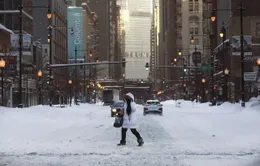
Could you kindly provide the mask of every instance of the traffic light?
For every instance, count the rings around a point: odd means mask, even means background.
[[[183,85],[183,87],[186,87],[187,86],[185,82]]]
[[[149,69],[149,64],[147,62],[145,66],[146,71],[150,70]]]
[[[163,78],[162,83],[165,84],[166,82],[165,78]]]
[[[122,67],[124,67],[125,69],[126,63],[125,61],[127,60],[123,59],[122,59],[123,63],[122,62]]]
[[[50,64],[48,62],[46,65],[46,68],[49,72],[50,68]]]
[[[99,62],[99,58],[98,57],[94,60],[97,62]]]
[[[89,56],[92,57],[93,55],[92,51],[90,50]]]
[[[219,65],[219,60],[215,60],[214,63],[214,69],[218,69]]]
[[[185,72],[189,71],[187,69],[187,65],[185,63],[183,68],[184,72]]]
[[[217,85],[214,85],[213,88],[215,91],[217,89]]]
[[[51,41],[51,36],[52,35],[48,34],[48,39],[47,40],[49,44]]]

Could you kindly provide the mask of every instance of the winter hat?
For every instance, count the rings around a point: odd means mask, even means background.
[[[130,97],[134,102],[134,95],[133,94],[129,92],[129,93],[126,94],[126,96]]]

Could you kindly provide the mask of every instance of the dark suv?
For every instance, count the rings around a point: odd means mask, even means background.
[[[114,117],[116,115],[117,116],[119,112],[124,110],[124,102],[122,101],[115,101],[117,102],[113,102],[115,103],[109,107],[111,107],[111,117]]]

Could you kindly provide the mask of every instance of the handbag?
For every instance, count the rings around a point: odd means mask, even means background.
[[[114,126],[115,128],[119,128],[122,127],[123,123],[123,117],[116,117],[114,122]]]

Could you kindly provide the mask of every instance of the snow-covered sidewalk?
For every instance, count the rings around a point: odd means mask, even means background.
[[[87,166],[114,166],[123,165],[134,166],[138,165],[161,166],[237,166],[256,166],[260,155],[260,111],[249,108],[243,109],[236,105],[225,104],[218,107],[210,107],[205,104],[192,104],[188,102],[183,102],[180,108],[176,108],[174,102],[164,102],[164,116],[149,115],[145,116],[142,115],[142,107],[138,105],[138,116],[139,122],[138,129],[144,139],[145,143],[143,147],[137,147],[136,140],[129,130],[127,134],[127,145],[123,147],[117,147],[116,145],[120,140],[120,130],[113,127],[114,118],[110,118],[110,107],[105,107],[98,105],[83,105],[64,108],[51,108],[47,106],[39,106],[22,109],[16,109],[0,108],[0,165],[11,166],[47,166],[51,165],[64,166],[76,166],[80,165]]]

